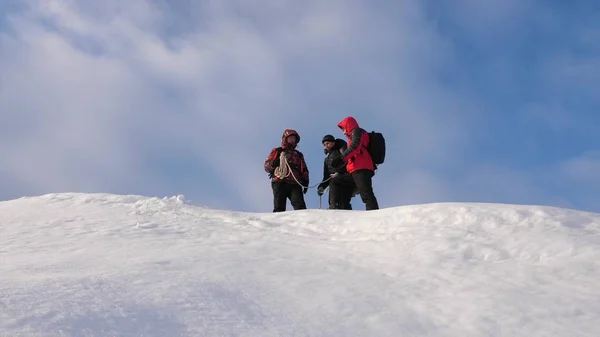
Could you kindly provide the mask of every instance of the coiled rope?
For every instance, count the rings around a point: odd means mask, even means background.
[[[326,182],[333,178],[332,176],[312,186],[304,186],[296,177],[293,173],[291,168],[288,162],[284,152],[281,152],[280,157],[280,165],[274,169],[274,175],[280,179],[286,178],[291,175],[298,185],[304,188],[313,188],[318,186],[322,183]]]

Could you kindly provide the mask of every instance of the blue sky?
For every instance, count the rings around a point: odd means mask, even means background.
[[[0,6],[0,146],[4,157],[0,163],[0,200],[57,192],[101,192],[163,196],[183,194],[195,204],[244,211],[272,211],[272,192],[262,165],[269,151],[279,144],[282,130],[294,127],[302,137],[299,149],[305,153],[314,185],[321,179],[323,154],[320,139],[327,133],[342,137],[336,126],[346,115],[354,116],[365,129],[384,132],[389,152],[373,183],[382,207],[431,202],[491,202],[552,205],[600,212],[600,97],[600,5],[592,1],[495,1],[455,0],[451,4],[437,1],[247,1],[121,0],[90,1],[5,1]],[[309,208],[317,208],[318,198],[313,188],[306,197]],[[358,196],[353,201],[354,209],[365,209]]]

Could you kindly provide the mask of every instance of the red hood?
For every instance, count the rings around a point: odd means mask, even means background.
[[[347,134],[351,134],[354,129],[359,127],[359,125],[356,120],[353,117],[349,116],[338,123],[338,127],[343,130]]]

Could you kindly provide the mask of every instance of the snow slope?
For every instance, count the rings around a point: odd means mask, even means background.
[[[0,203],[0,336],[434,336],[564,336],[600,336],[600,215],[558,208],[493,204],[468,204],[454,203],[405,206],[371,212],[310,210],[281,213],[242,213],[202,208],[188,204],[181,197],[159,198],[97,194],[52,194]]]

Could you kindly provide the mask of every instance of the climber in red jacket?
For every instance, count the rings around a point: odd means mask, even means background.
[[[379,209],[378,201],[373,191],[372,184],[372,178],[375,173],[375,166],[371,157],[367,150],[369,143],[369,136],[368,132],[360,127],[355,118],[348,116],[341,121],[338,125],[348,140],[348,146],[339,160],[343,160],[346,164],[346,169],[352,176],[359,191],[362,200],[365,204],[367,210],[374,210]]]

